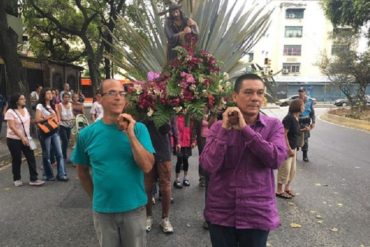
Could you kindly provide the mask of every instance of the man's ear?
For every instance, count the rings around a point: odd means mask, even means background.
[[[232,97],[233,101],[235,104],[238,96],[238,93],[237,93],[234,91],[233,90]]]

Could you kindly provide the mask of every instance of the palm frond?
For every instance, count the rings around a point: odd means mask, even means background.
[[[273,10],[266,10],[265,6],[259,5],[256,1],[250,0],[245,0],[242,5],[236,0],[206,0],[200,1],[184,0],[182,4],[184,13],[196,21],[200,31],[197,49],[205,50],[213,54],[218,60],[222,62],[221,69],[232,77],[246,68],[239,61],[259,40],[263,36],[270,24],[269,19]],[[115,36],[112,54],[108,55],[118,66],[130,73],[138,74],[142,77],[150,71],[161,71],[165,65],[166,61],[166,48],[167,42],[164,27],[164,18],[157,14],[162,10],[158,10],[157,0],[134,0],[137,7],[138,22],[136,28],[131,23],[122,17],[118,19],[117,30],[113,35]]]

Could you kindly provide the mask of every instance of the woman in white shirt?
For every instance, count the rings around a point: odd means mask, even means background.
[[[99,119],[103,118],[104,112],[102,105],[100,103],[101,98],[101,94],[102,93],[98,92],[96,94],[96,101],[94,102],[90,111],[91,117],[94,122],[98,121]]]
[[[59,134],[61,139],[62,145],[62,149],[63,157],[66,164],[67,161],[67,151],[71,133],[71,131],[73,127],[75,117],[73,113],[73,110],[71,101],[71,97],[69,93],[64,93],[66,94],[63,94],[62,102],[57,105],[57,106],[60,122]]]
[[[49,181],[54,181],[55,179],[52,168],[50,162],[50,150],[52,145],[56,154],[57,162],[57,180],[62,181],[68,181],[68,179],[65,167],[62,151],[60,137],[58,131],[56,131],[50,135],[46,135],[41,131],[39,129],[39,138],[42,149],[43,162],[44,174],[44,180]],[[39,98],[39,102],[36,107],[35,122],[39,123],[50,118],[57,118],[59,122],[57,111],[54,105],[52,99],[53,99],[51,89],[46,88],[41,91]]]
[[[10,97],[9,103],[9,107],[5,115],[5,120],[7,120],[7,145],[12,157],[12,169],[14,185],[18,187],[23,185],[21,177],[22,151],[26,159],[28,164],[30,176],[30,180],[29,184],[33,186],[39,186],[44,184],[45,182],[38,179],[38,174],[36,168],[36,162],[33,149],[31,149],[30,144],[32,142],[30,134],[30,115],[26,107],[26,99],[24,95],[16,94]]]

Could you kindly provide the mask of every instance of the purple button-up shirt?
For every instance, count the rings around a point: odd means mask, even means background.
[[[239,131],[235,130],[227,130],[222,127],[222,121],[219,121],[212,126],[203,151],[200,158],[203,169],[207,171],[210,176],[205,210],[204,212],[206,220],[214,224],[233,227],[240,229],[253,229],[270,230],[279,226],[280,222],[276,205],[275,184],[273,170],[278,168],[287,157],[286,143],[284,135],[284,128],[281,122],[277,119],[259,114],[258,120],[254,125],[248,126]]]

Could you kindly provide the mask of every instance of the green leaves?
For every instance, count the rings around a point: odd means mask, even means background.
[[[245,1],[241,6],[240,1],[232,0],[210,0],[196,1],[186,0],[182,2],[184,13],[196,21],[200,31],[197,49],[202,49],[212,53],[221,63],[221,71],[229,73],[231,78],[245,69],[245,65],[238,62],[256,43],[260,39],[267,29],[269,25],[269,17],[272,11],[265,10],[265,6],[258,5],[255,1]],[[141,75],[141,77],[135,79],[145,79],[144,75],[151,71],[162,71],[166,63],[166,46],[167,42],[164,30],[164,18],[159,16],[158,1],[150,0],[150,4],[145,4],[144,0],[136,0],[131,8],[136,8],[136,10],[130,10],[134,18],[134,23],[122,18],[118,18],[118,29],[115,33],[115,40],[120,42],[113,45],[113,51],[110,56],[117,62],[119,66],[126,70],[128,75]],[[121,55],[125,59],[120,59]]]
[[[168,96],[173,97],[178,97],[180,95],[181,89],[178,85],[178,82],[176,81],[171,79],[171,81],[170,79],[167,85],[167,92]]]
[[[204,109],[206,104],[205,102],[197,101],[198,102],[190,103],[185,103],[185,111],[189,117],[190,115],[192,119],[198,120],[202,120],[203,117],[205,113],[204,114]]]
[[[359,30],[366,22],[370,20],[370,2],[366,0],[354,0],[348,1],[328,0],[324,0],[323,5],[325,12],[326,16],[330,19],[334,26],[348,25],[352,27],[356,30]]]
[[[171,116],[172,116],[174,115],[174,111],[171,109],[162,105],[157,105],[156,111],[153,114],[152,119],[157,129],[161,126],[167,123],[169,123]]]

